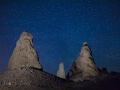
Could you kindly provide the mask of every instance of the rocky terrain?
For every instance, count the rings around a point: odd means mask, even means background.
[[[92,56],[92,52],[87,42],[83,43],[83,48],[82,46],[81,51],[78,57],[73,63],[69,72],[68,73],[67,77],[65,76],[64,65],[63,63],[60,63],[58,71],[56,76],[49,73],[45,72],[42,66],[39,62],[39,59],[36,51],[34,48],[33,43],[32,41],[33,37],[30,33],[26,32],[23,32],[20,37],[16,44],[16,46],[8,63],[8,71],[4,72],[5,73],[0,74],[0,90],[120,90],[120,73],[113,72],[109,73],[108,73],[106,68],[99,69],[96,65]]]
[[[62,79],[60,78],[48,73],[35,68],[25,67],[26,68],[22,68],[18,70],[18,69],[10,71],[8,71],[0,75],[0,80],[1,86],[5,86],[11,88],[15,86],[18,87],[26,86],[28,87],[32,85],[32,86],[37,87],[43,88],[56,89],[61,89],[60,85],[61,86],[63,87],[67,85],[68,85],[73,81]]]
[[[76,83],[67,79],[63,79],[50,74],[43,71],[38,70],[30,68],[23,68],[20,70],[8,71],[0,75],[0,80],[1,78],[0,83],[1,83],[0,86],[0,90],[120,90],[120,73],[113,74],[111,73],[107,74],[96,79],[96,81],[87,80],[76,82]]]

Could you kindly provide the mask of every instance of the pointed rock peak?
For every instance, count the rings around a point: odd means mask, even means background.
[[[64,63],[62,61],[59,65],[59,67],[64,67]]]
[[[42,69],[42,67],[39,63],[39,60],[38,55],[36,51],[33,46],[33,42],[32,41],[33,37],[29,32],[25,32],[25,30],[21,35],[19,39],[16,44],[16,46],[10,59],[8,65],[8,69],[11,70],[18,69],[22,67],[32,67],[40,69]]]
[[[84,41],[83,46],[87,46],[88,44],[89,43],[85,42]]]
[[[29,32],[25,31],[21,34],[20,38],[21,37],[26,36],[31,36],[32,39],[33,37]]]
[[[24,34],[31,34],[29,32],[25,31],[23,31],[21,35]]]
[[[91,47],[89,47],[87,42],[85,42],[84,41],[83,46],[81,49],[80,56],[87,57],[92,57],[92,52],[90,48]]]
[[[71,77],[75,75],[77,75],[73,78],[72,78],[73,82],[75,80],[76,81],[83,80],[87,78],[92,76],[93,77],[99,76],[99,70],[94,61],[93,57],[92,56],[92,52],[90,48],[87,43],[88,42],[84,42],[83,44],[83,48],[82,46],[81,51],[78,57],[73,64],[68,74],[68,77]]]
[[[57,76],[61,78],[66,78],[65,73],[64,67],[64,63],[62,61],[59,65],[59,68],[57,72]]]

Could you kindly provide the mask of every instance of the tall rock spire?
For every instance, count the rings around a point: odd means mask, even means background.
[[[71,79],[75,80],[73,79],[79,80],[77,79],[83,80],[88,77],[93,76],[91,77],[98,76],[99,76],[99,72],[98,68],[95,64],[94,60],[92,56],[92,52],[90,48],[87,43],[88,42],[84,42],[83,45],[83,46],[79,55],[77,59],[74,61],[72,66],[67,76],[68,78],[69,76],[69,78],[73,76],[74,78]]]
[[[62,61],[59,65],[59,68],[57,72],[57,76],[61,78],[66,78],[65,73],[64,67],[64,63]]]
[[[38,56],[36,51],[33,46],[33,42],[32,41],[33,37],[30,33],[26,32],[23,32],[20,37],[16,44],[16,46],[9,61],[8,66],[8,70],[12,70],[17,69],[23,67],[32,67],[40,69],[42,69],[42,66],[40,65]]]

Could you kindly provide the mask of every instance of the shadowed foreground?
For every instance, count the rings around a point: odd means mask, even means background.
[[[46,73],[46,72],[35,69],[27,68],[22,68],[18,70],[16,70],[8,71],[0,75],[0,90],[120,90],[120,73],[114,75],[110,74],[108,74],[99,78],[95,81],[91,81],[87,80],[78,82],[76,83],[69,80],[60,78],[48,73]]]

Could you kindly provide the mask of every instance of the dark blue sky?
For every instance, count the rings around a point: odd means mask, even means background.
[[[16,44],[16,42],[19,38],[20,34],[24,31],[28,31],[29,32],[34,36],[33,40],[34,42],[34,46],[38,53],[40,59],[40,63],[42,64],[44,71],[48,72],[55,75],[58,69],[58,66],[60,62],[64,62],[66,74],[67,74],[69,69],[70,69],[72,63],[77,57],[78,56],[82,46],[83,42],[88,42],[88,43],[91,48],[93,53],[93,57],[96,63],[99,68],[105,67],[110,71],[116,71],[120,72],[120,1],[118,0],[0,0],[0,72],[3,72],[7,70],[7,65],[14,48]]]

